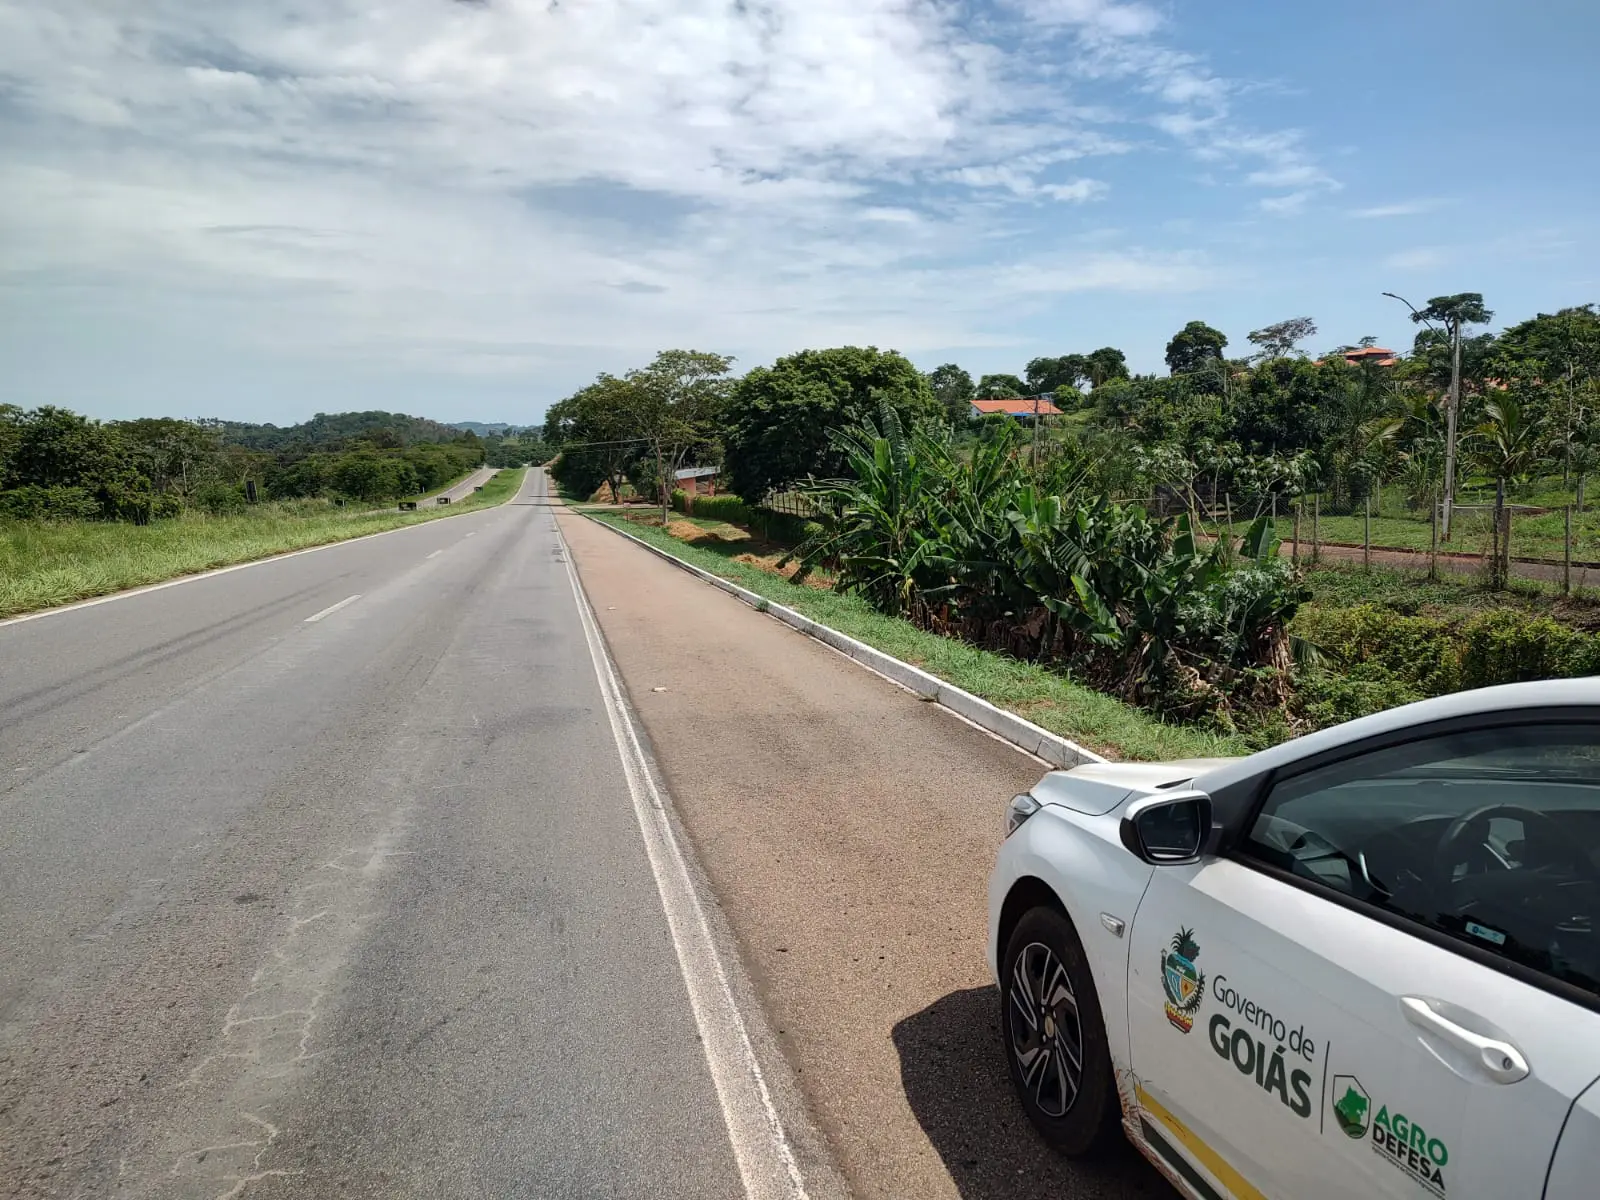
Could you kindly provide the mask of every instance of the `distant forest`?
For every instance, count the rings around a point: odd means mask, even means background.
[[[315,498],[379,502],[433,491],[481,465],[512,467],[547,457],[538,438],[519,439],[513,431],[485,436],[426,418],[379,411],[316,415],[304,423],[285,427],[227,421],[156,418],[103,423],[62,408],[46,406],[31,410],[0,404],[0,518],[65,520],[106,519],[143,523],[193,510],[218,513],[242,510],[252,501]]]

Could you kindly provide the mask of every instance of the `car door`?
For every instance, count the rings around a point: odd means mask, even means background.
[[[1130,1051],[1139,1119],[1153,1148],[1202,1194],[1303,1198],[1363,1196],[1496,1200],[1542,1196],[1557,1141],[1573,1104],[1600,1072],[1600,737],[1593,723],[1470,724],[1397,743],[1346,749],[1273,775],[1236,837],[1217,857],[1156,870],[1131,927],[1129,986]]]

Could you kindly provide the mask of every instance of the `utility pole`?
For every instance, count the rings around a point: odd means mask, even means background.
[[[1447,542],[1451,540],[1452,515],[1455,486],[1457,448],[1457,431],[1460,403],[1460,380],[1461,366],[1460,319],[1450,321],[1450,329],[1452,345],[1452,369],[1450,391],[1447,407],[1446,426],[1445,492],[1442,525],[1442,538]]]
[[[1031,461],[1032,469],[1037,473],[1040,430],[1040,396],[1036,394],[1033,398],[1034,417],[1031,447]]]

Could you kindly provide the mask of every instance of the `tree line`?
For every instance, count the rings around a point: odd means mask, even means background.
[[[973,375],[953,362],[923,373],[901,354],[868,346],[798,351],[736,377],[730,356],[674,349],[623,375],[606,374],[550,408],[542,435],[551,449],[563,448],[555,474],[575,494],[628,484],[657,498],[682,465],[720,465],[733,491],[754,504],[807,481],[840,477],[847,460],[829,432],[874,421],[885,404],[906,430],[941,420],[969,450],[1011,417],[973,417],[974,399],[1046,395],[1063,414],[1022,433],[1031,460],[1070,461],[1092,487],[1114,497],[1176,496],[1191,508],[1203,508],[1224,495],[1263,505],[1272,498],[1330,489],[1334,506],[1359,505],[1373,488],[1393,480],[1419,506],[1441,493],[1451,444],[1459,450],[1463,475],[1515,489],[1542,472],[1558,471],[1581,488],[1600,455],[1600,316],[1592,303],[1539,314],[1496,333],[1474,331],[1494,318],[1478,293],[1436,297],[1412,315],[1420,327],[1409,349],[1387,352],[1368,337],[1311,354],[1302,347],[1319,332],[1312,317],[1289,318],[1250,332],[1246,354],[1230,355],[1227,335],[1203,321],[1189,321],[1166,345],[1167,374],[1133,374],[1116,347],[1033,358],[1019,374]],[[1458,334],[1460,391],[1452,440],[1450,393]]]
[[[30,410],[0,404],[0,518],[66,520],[103,519],[146,523],[192,510],[218,514],[243,510],[250,501],[313,498],[377,502],[433,490],[483,464],[489,456],[527,461],[521,454],[543,448],[503,438],[486,439],[420,418],[380,412],[318,415],[302,425],[286,427],[165,418],[101,422],[61,407],[45,406]]]

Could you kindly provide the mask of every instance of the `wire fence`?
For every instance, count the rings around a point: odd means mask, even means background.
[[[1438,499],[1419,504],[1394,494],[1386,501],[1380,490],[1358,500],[1322,493],[1296,497],[1245,498],[1225,494],[1199,512],[1205,531],[1217,536],[1227,530],[1239,535],[1257,515],[1273,516],[1286,554],[1305,564],[1337,563],[1415,571],[1434,579],[1443,574],[1477,576],[1490,587],[1503,588],[1514,577],[1559,585],[1563,593],[1600,585],[1600,515],[1571,504],[1546,506],[1507,502],[1455,504],[1447,515]]]

